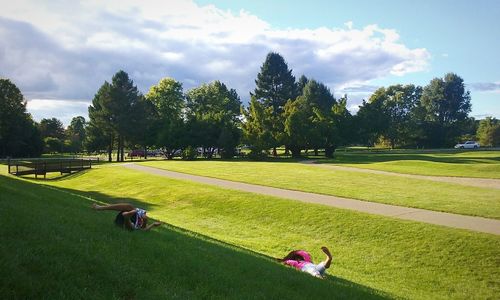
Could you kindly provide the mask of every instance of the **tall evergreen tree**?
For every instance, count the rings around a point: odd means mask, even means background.
[[[108,159],[111,160],[111,153],[115,140],[117,145],[117,161],[124,161],[124,148],[127,140],[133,139],[133,132],[137,125],[134,116],[135,111],[143,97],[125,71],[119,71],[113,76],[111,85],[107,81],[103,84],[94,98],[92,104],[89,108],[89,117],[93,127],[102,131],[101,135],[109,137],[108,152]]]
[[[112,100],[111,95],[111,85],[106,80],[103,85],[99,89],[93,99],[91,104],[88,109],[89,118],[90,120],[87,132],[88,143],[87,150],[100,150],[100,147],[107,147],[108,161],[112,161],[112,152],[114,144],[115,135],[112,123],[115,119],[114,115],[110,108]],[[104,141],[106,141],[104,146]]]
[[[295,78],[284,59],[280,54],[271,51],[267,56],[255,81],[256,87],[252,95],[267,108],[272,108],[271,113],[273,128],[270,129],[274,139],[273,146],[273,155],[276,155],[276,147],[282,143],[284,124],[284,119],[283,115],[285,103],[290,99],[295,99],[297,95],[297,86],[295,82]]]

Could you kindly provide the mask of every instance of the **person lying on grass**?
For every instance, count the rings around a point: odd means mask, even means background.
[[[142,230],[149,230],[153,227],[158,226],[162,224],[161,222],[155,222],[147,226],[148,218],[144,209],[136,208],[129,204],[125,203],[121,203],[109,205],[98,205],[95,203],[93,203],[92,208],[96,210],[113,210],[119,212],[116,217],[114,222],[117,226],[131,230],[141,229]]]
[[[284,258],[278,259],[278,261],[302,271],[310,274],[316,277],[323,278],[326,269],[330,267],[332,259],[332,255],[327,247],[324,246],[320,249],[327,255],[326,259],[318,264],[312,263],[311,256],[309,253],[303,250],[296,250],[292,251],[287,255]]]

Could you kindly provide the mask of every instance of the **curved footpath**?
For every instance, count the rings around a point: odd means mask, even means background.
[[[450,227],[470,230],[474,231],[500,235],[500,220],[446,213],[421,209],[398,206],[365,201],[311,193],[283,189],[244,183],[188,174],[139,165],[132,163],[128,163],[120,165],[126,168],[175,179],[188,180],[230,189],[296,200],[304,202],[328,205],[334,207],[402,219],[422,222]]]
[[[464,185],[477,187],[488,188],[500,189],[500,179],[477,178],[463,177],[439,176],[408,174],[385,171],[352,167],[338,165],[324,164],[319,164],[314,161],[301,161],[301,163],[317,167],[328,169],[335,169],[345,171],[350,171],[355,172],[376,174],[402,177],[434,181],[452,183]]]

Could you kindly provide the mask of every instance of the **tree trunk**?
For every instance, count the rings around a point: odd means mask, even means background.
[[[112,162],[112,155],[113,141],[114,143],[113,139],[113,136],[110,137],[110,142],[108,146],[108,162]]]
[[[125,161],[124,160],[124,137],[122,137],[121,146],[121,162]]]
[[[301,151],[300,147],[290,147],[290,150],[292,154],[292,158],[300,158],[301,156]]]
[[[318,156],[318,148],[314,148],[314,155],[317,156]]]
[[[147,159],[147,147],[148,146],[144,145],[144,159]]]
[[[273,147],[273,156],[276,157],[277,155],[277,151],[276,147]]]
[[[122,136],[118,135],[118,142],[117,153],[116,162],[119,162],[120,161],[120,157],[121,141],[121,137]]]
[[[288,146],[285,146],[285,156],[289,156],[290,154],[290,152]]]
[[[329,158],[333,158],[334,156],[335,147],[333,146],[327,146],[329,147],[325,147],[325,156]]]

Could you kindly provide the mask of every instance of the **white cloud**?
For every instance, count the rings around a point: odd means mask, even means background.
[[[44,118],[49,118],[56,117],[67,127],[70,123],[72,118],[76,116],[84,116],[88,121],[88,106],[91,104],[90,101],[68,100],[58,100],[38,99],[34,99],[27,102],[27,110],[32,114],[34,121],[40,122]]]
[[[233,12],[220,9],[212,5],[200,6],[191,1],[180,0],[164,1],[134,1],[130,0],[114,1],[38,1],[16,0],[4,5],[0,14],[0,76],[11,78],[28,98],[77,99],[91,99],[104,80],[110,80],[113,74],[120,69],[127,71],[141,90],[146,91],[162,77],[170,76],[182,81],[187,89],[205,82],[218,79],[237,89],[243,100],[248,99],[248,92],[254,89],[254,80],[268,51],[278,51],[284,56],[296,76],[304,74],[330,85],[333,89],[366,84],[371,80],[392,75],[398,76],[427,69],[430,53],[424,48],[412,49],[400,42],[397,31],[373,25],[355,29],[351,20],[343,30],[323,27],[312,29],[275,29],[265,21],[245,11]]]
[[[474,91],[481,92],[483,92],[500,93],[500,82],[477,82],[475,83],[467,84],[467,87]]]

